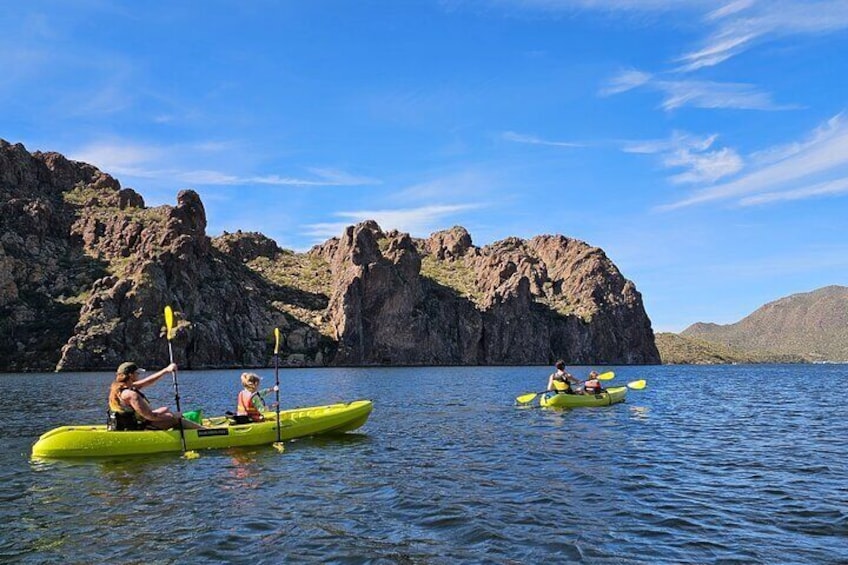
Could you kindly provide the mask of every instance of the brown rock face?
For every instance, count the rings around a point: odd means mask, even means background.
[[[224,253],[243,263],[247,263],[261,257],[266,257],[271,258],[282,252],[274,241],[260,233],[244,233],[239,231],[234,234],[230,234],[226,232],[215,240],[215,246]]]
[[[659,363],[652,331],[639,294],[599,249],[561,236],[541,236],[528,241],[511,238],[477,249],[465,229],[457,226],[420,241],[400,232],[383,232],[375,222],[365,222],[303,255],[284,250],[262,234],[237,232],[211,239],[206,235],[207,215],[198,194],[190,189],[178,193],[176,206],[145,207],[143,197],[90,165],[70,161],[55,153],[28,153],[23,146],[0,143],[0,371],[113,369],[124,359],[162,365],[168,361],[162,311],[167,304],[174,308],[178,322],[173,343],[175,359],[183,368],[261,366],[271,363],[274,326],[283,330],[282,362],[301,365],[540,364],[562,357],[572,363]]]
[[[343,365],[355,364],[394,363],[396,359],[407,359],[406,363],[415,363],[420,356],[415,338],[421,333],[420,325],[413,319],[422,297],[420,276],[420,257],[408,235],[393,233],[386,237],[374,221],[347,228],[343,237],[328,248],[324,257],[331,264],[333,284],[327,315],[333,330],[332,337],[338,342],[338,351],[333,363]]]
[[[72,162],[55,153],[28,153],[22,144],[12,145],[0,139],[0,266],[0,370],[29,370],[54,368],[59,350],[73,333],[81,301],[95,279],[105,274],[102,263],[84,254],[81,241],[70,236],[70,230],[75,218],[75,206],[64,199],[71,192],[80,195],[83,185],[108,197],[119,189],[118,181],[88,165]]]
[[[472,247],[472,240],[470,235],[462,226],[456,226],[448,230],[433,233],[430,238],[424,241],[424,251],[429,254],[440,260],[455,260],[464,256]]]
[[[528,242],[513,237],[479,250],[471,245],[470,237],[462,227],[434,234],[421,245],[424,257],[431,260],[432,276],[422,276],[422,255],[410,237],[394,232],[385,235],[373,221],[348,228],[343,237],[312,250],[330,263],[335,287],[326,314],[339,347],[334,364],[368,365],[373,364],[546,364],[561,356],[573,363],[657,363],[659,358],[641,298],[632,283],[623,278],[601,250],[561,236],[540,236]],[[456,277],[465,278],[467,293],[459,293]]]
[[[106,250],[123,249],[129,261],[122,276],[106,277],[95,282],[90,297],[82,309],[75,334],[62,349],[57,369],[111,368],[122,359],[161,358],[166,343],[163,339],[161,313],[166,305],[173,305],[177,322],[173,343],[175,360],[185,368],[201,367],[262,366],[269,361],[269,336],[275,326],[285,330],[291,338],[285,345],[289,353],[305,359],[324,358],[316,331],[287,316],[271,303],[283,290],[258,276],[237,258],[221,252],[207,237],[205,208],[196,192],[185,189],[179,193],[176,206],[150,210],[145,227],[126,217],[104,232],[107,236],[97,242],[98,247]],[[238,250],[247,246],[234,243]]]

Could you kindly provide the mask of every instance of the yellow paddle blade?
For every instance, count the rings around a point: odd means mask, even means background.
[[[275,338],[275,343],[274,354],[277,355],[279,351],[280,337],[280,332],[279,328],[275,328],[274,330]]]
[[[189,459],[196,459],[200,457],[199,453],[195,451],[187,451],[183,454],[183,458],[188,460]]]
[[[285,449],[284,443],[280,442],[276,442],[272,444],[272,445],[274,449],[281,453],[284,453]]]
[[[611,380],[615,377],[615,373],[611,371],[600,374],[600,375],[597,376],[597,379],[602,381]]]
[[[627,386],[632,389],[636,390],[640,390],[645,388],[647,383],[645,379],[639,379],[641,380],[634,381],[627,383]]]
[[[539,393],[529,393],[516,397],[516,401],[521,404],[527,403],[533,400],[538,394]]]
[[[167,331],[167,339],[170,340],[172,336],[173,322],[173,311],[170,306],[166,306],[164,312]]]

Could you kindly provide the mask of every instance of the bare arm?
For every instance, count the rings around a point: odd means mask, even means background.
[[[171,363],[171,364],[157,372],[143,379],[138,380],[134,383],[136,388],[143,388],[150,385],[154,384],[158,380],[164,375],[177,369],[177,365],[175,363]]]

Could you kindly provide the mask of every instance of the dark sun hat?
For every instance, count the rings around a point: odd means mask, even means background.
[[[141,373],[146,371],[143,369],[139,368],[137,364],[133,362],[124,362],[118,367],[117,372],[119,374],[124,374],[128,375],[132,373],[137,372]]]

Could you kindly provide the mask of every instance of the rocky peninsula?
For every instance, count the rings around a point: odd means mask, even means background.
[[[184,368],[268,366],[273,352],[273,328],[279,327],[283,336],[282,363],[301,366],[432,365],[545,365],[560,357],[573,364],[655,364],[661,362],[651,325],[635,285],[625,278],[601,249],[563,235],[541,235],[528,240],[511,237],[483,247],[474,246],[469,232],[457,226],[421,240],[397,231],[385,231],[372,220],[348,227],[342,234],[302,254],[280,248],[268,237],[251,231],[208,236],[205,208],[197,192],[181,190],[174,206],[146,207],[142,195],[89,164],[69,160],[58,153],[28,152],[24,146],[0,140],[0,371],[68,370],[113,370],[123,359],[165,359],[163,307],[171,304],[178,316],[173,351]]]

